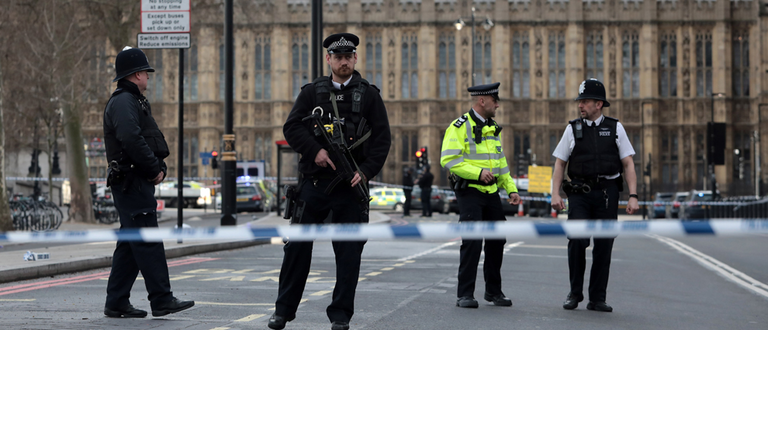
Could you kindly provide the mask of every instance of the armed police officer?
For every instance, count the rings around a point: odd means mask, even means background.
[[[639,209],[636,191],[636,175],[632,157],[635,153],[624,128],[618,120],[603,115],[602,108],[610,106],[605,96],[605,89],[602,83],[595,79],[588,79],[581,83],[577,100],[581,117],[570,122],[553,154],[556,159],[553,175],[552,207],[558,211],[564,209],[564,201],[560,195],[561,185],[569,200],[569,219],[590,219],[617,220],[619,192],[623,190],[622,170],[629,190],[629,199],[626,211],[630,215]],[[589,301],[586,309],[611,313],[612,307],[605,302],[614,238],[595,238],[592,254],[593,260],[589,282]],[[570,291],[562,307],[568,310],[575,309],[584,298],[583,287],[586,264],[586,250],[590,243],[589,238],[568,240],[568,259],[570,283]],[[567,170],[568,181],[563,182]]]
[[[511,176],[502,148],[500,133],[502,129],[493,119],[499,106],[499,83],[468,87],[473,100],[473,106],[468,112],[451,123],[445,133],[441,153],[441,166],[450,171],[450,177],[458,202],[461,222],[478,221],[506,221],[499,194],[499,187],[504,188],[509,196],[508,203],[518,205],[520,200],[516,186]],[[478,303],[474,297],[477,270],[484,240],[463,239],[460,251],[460,261],[458,277],[457,306],[465,308],[478,308]],[[501,271],[505,239],[486,239],[483,271],[485,282],[484,299],[498,306],[512,306],[512,301],[502,293]]]
[[[143,95],[148,85],[149,72],[154,72],[145,55],[140,49],[127,47],[117,55],[115,62],[117,89],[113,93],[106,106],[103,119],[103,126],[107,159],[110,164],[107,184],[111,189],[122,229],[134,229],[158,227],[156,210],[157,202],[154,196],[155,188],[166,176],[167,167],[163,160],[169,155],[169,148],[151,113],[150,104]],[[107,286],[107,295],[104,313],[110,317],[145,317],[147,312],[132,306],[129,300],[130,292],[139,271],[144,279],[153,316],[162,316],[188,309],[194,305],[194,301],[182,301],[174,297],[171,289],[163,242],[118,241],[113,255],[112,266]]]
[[[359,37],[349,33],[332,34],[324,40],[323,47],[327,49],[326,60],[332,71],[331,76],[324,76],[303,87],[288,117],[283,129],[288,144],[301,155],[299,163],[300,180],[297,195],[293,196],[291,204],[292,224],[322,224],[331,213],[332,223],[368,223],[369,202],[367,182],[379,173],[387,157],[391,143],[390,129],[386,110],[378,89],[367,81],[354,69],[357,62],[356,47],[359,43]],[[310,269],[313,242],[299,242],[289,241],[285,246],[275,310],[267,325],[271,329],[282,329],[295,318]],[[347,330],[354,311],[354,299],[358,280],[364,241],[332,241],[336,261],[336,281],[331,302],[326,312],[334,330]],[[348,149],[349,155],[343,153]]]

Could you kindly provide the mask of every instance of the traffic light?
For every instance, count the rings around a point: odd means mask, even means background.
[[[428,165],[428,158],[427,147],[423,147],[418,150],[414,154],[416,158],[417,166],[419,168],[424,167],[422,166]]]
[[[212,169],[217,169],[218,167],[217,156],[218,158],[218,152],[214,150],[214,151],[211,152],[211,165]]]

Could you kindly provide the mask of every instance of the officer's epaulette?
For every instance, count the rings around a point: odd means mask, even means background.
[[[453,124],[455,127],[460,128],[467,120],[468,119],[466,115],[463,115],[457,119]]]
[[[611,120],[617,122],[620,120],[611,117],[605,116],[603,117],[607,120]]]
[[[374,88],[376,91],[380,93],[381,91],[378,87],[372,84],[370,84],[370,87]]]
[[[576,123],[576,122],[581,120],[581,118],[577,118],[568,122],[570,123],[568,124],[572,124]]]

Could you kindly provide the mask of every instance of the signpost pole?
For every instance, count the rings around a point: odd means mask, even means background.
[[[184,49],[179,49],[179,77],[178,81],[179,89],[178,118],[178,173],[177,190],[178,194],[177,211],[177,228],[181,229],[183,225],[183,208],[184,204],[183,193],[183,146],[184,142],[183,123],[184,102],[183,95]],[[177,243],[181,243],[181,239],[179,239]]]

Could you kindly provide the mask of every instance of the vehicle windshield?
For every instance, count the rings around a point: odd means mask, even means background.
[[[239,195],[249,195],[256,194],[257,192],[256,188],[252,186],[245,186],[241,187],[237,187],[236,190],[236,194]]]

